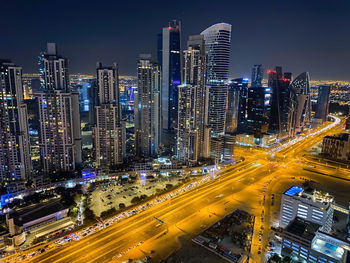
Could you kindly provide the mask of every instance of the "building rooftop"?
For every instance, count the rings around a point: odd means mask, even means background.
[[[285,230],[304,239],[311,241],[312,241],[317,231],[321,226],[321,225],[308,221],[302,219],[298,217],[297,217],[292,221],[290,223]]]
[[[328,205],[334,201],[334,200],[333,196],[332,196],[327,193],[315,190],[311,188],[304,189],[304,188],[296,186],[293,186],[287,190],[284,194],[290,196],[295,196],[301,198],[307,199],[317,203],[323,203],[324,205]]]
[[[27,207],[23,209],[15,211],[15,212],[11,214],[11,217],[14,218],[14,221],[17,226],[21,226],[27,223],[40,218],[60,211],[66,209],[66,207],[65,206],[61,204],[59,200],[54,200],[43,204],[42,203],[37,205]]]

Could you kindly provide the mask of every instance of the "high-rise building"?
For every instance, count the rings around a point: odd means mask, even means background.
[[[178,160],[185,163],[188,162],[193,163],[197,162],[198,156],[198,148],[199,144],[198,139],[198,130],[196,127],[196,121],[197,87],[189,84],[188,85],[184,84],[179,86],[178,103],[178,126],[176,154]]]
[[[255,87],[251,86],[248,90],[247,116],[246,128],[249,133],[254,135],[254,138],[262,138],[262,135],[267,133],[268,129],[270,112],[271,110],[271,88],[267,87]]]
[[[41,56],[39,62],[42,84],[42,91],[36,94],[38,102],[40,129],[39,144],[43,171],[48,172],[73,171],[77,164],[81,163],[81,136],[79,106],[79,93],[71,91],[69,83],[68,70],[68,60],[58,55],[55,43],[47,43],[47,52]]]
[[[246,130],[247,99],[248,89],[248,78],[237,78],[239,79],[234,79],[230,81],[228,88],[227,104],[226,121],[226,125],[225,129],[226,133],[232,134],[236,132],[237,133],[244,133]]]
[[[178,128],[176,152],[179,160],[186,162],[196,162],[199,157],[209,158],[209,129],[207,124],[208,92],[206,85],[206,57],[204,37],[201,35],[197,35],[193,36],[190,36],[187,45],[187,49],[183,53],[184,58],[183,75],[183,84],[179,89],[178,112]]]
[[[222,161],[224,156],[223,152],[224,148],[223,139],[219,137],[225,135],[227,97],[228,89],[228,78],[230,58],[231,29],[231,25],[226,23],[218,23],[204,30],[201,34],[204,36],[206,51],[208,55],[207,64],[207,86],[209,90],[208,122],[208,124],[211,130],[210,151],[210,155],[217,161]]]
[[[290,85],[291,99],[291,111],[289,123],[289,135],[293,136],[296,134],[301,132],[310,125],[311,121],[311,94],[309,80],[309,76],[308,72],[304,72],[297,76]]]
[[[111,67],[103,67],[101,63],[97,63],[97,80],[98,102],[98,106],[96,106],[96,124],[93,129],[93,133],[95,153],[95,159],[97,167],[104,168],[109,168],[123,163],[126,149],[125,146],[125,126],[121,119],[121,108],[119,100],[118,71],[118,67],[116,63]]]
[[[261,64],[255,64],[252,69],[251,86],[254,87],[260,87],[262,86],[263,74],[263,68]]]
[[[331,86],[327,85],[320,85],[318,89],[318,95],[315,114],[315,119],[319,119],[323,121],[323,122],[327,120],[329,105],[329,97],[331,89]]]
[[[153,62],[150,55],[141,55],[137,65],[137,70],[138,86],[135,98],[135,141],[136,153],[138,156],[147,157],[153,156],[158,152],[161,136],[160,94],[161,78],[160,68],[157,63]]]
[[[8,60],[0,60],[0,144],[0,180],[27,179],[31,170],[30,149],[28,130],[28,120],[27,107],[24,101],[24,94],[22,84],[22,68],[15,65]]]
[[[270,119],[269,128],[269,132],[278,134],[278,137],[281,138],[288,136],[289,126],[289,119],[291,108],[291,98],[289,86],[291,79],[291,73],[282,73],[282,68],[277,66],[275,70],[268,70],[268,85],[271,89],[272,93],[271,104]]]
[[[178,110],[177,112],[178,102],[178,87],[181,83],[181,22],[174,20],[169,22],[169,26],[163,28],[161,38],[163,40],[158,42],[158,55],[162,57],[161,68],[162,72],[161,99],[161,105],[162,127],[164,134],[162,138],[162,143],[170,149],[175,146],[175,136],[176,138],[175,129],[177,124]]]
[[[207,84],[209,88],[209,113],[208,121],[211,128],[212,137],[216,137],[224,134],[225,130],[226,108],[227,94],[230,53],[231,31],[231,25],[226,23],[218,23],[206,29],[200,34],[204,36],[206,51],[208,53],[207,72]]]

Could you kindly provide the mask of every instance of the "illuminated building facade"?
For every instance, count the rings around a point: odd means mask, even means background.
[[[226,23],[218,23],[204,30],[201,34],[204,36],[206,51],[208,55],[207,64],[207,86],[209,90],[208,120],[208,124],[211,130],[210,151],[210,155],[217,161],[221,161],[223,158],[223,145],[221,136],[225,135],[226,114],[228,83],[229,64],[230,56],[231,30],[231,25]]]
[[[151,60],[151,55],[141,55],[137,65],[138,76],[138,87],[135,98],[135,105],[134,109],[135,113],[135,144],[137,156],[146,157],[151,157],[158,153],[161,138],[160,101],[160,96],[161,74],[159,66]]]
[[[284,228],[293,220],[297,217],[316,223],[322,226],[322,229],[327,232],[331,230],[333,220],[333,216],[334,210],[332,206],[333,202],[333,197],[325,193],[320,192],[315,190],[304,190],[303,188],[296,186],[291,186],[282,196],[281,206],[280,213],[280,226]]]
[[[212,137],[216,137],[219,135],[223,135],[225,131],[226,108],[227,92],[230,54],[231,32],[231,24],[219,23],[208,28],[201,33],[204,37],[206,49],[208,55],[207,68],[207,85],[209,88],[209,108],[208,123],[211,128]]]
[[[47,52],[41,56],[40,63],[40,68],[42,83],[42,92],[35,94],[38,101],[40,129],[39,143],[42,167],[45,172],[73,171],[77,164],[81,164],[81,136],[79,106],[79,93],[71,91],[69,84],[68,71],[68,60],[58,55],[55,43],[48,43],[47,48]]]
[[[247,128],[246,125],[247,104],[248,88],[248,78],[239,78],[237,79],[232,79],[229,84],[228,89],[227,104],[226,121],[226,125],[225,129],[227,133],[231,134],[236,132],[241,133],[245,132]]]
[[[28,120],[27,107],[24,101],[24,96],[22,84],[22,68],[15,65],[8,60],[0,60],[0,150],[0,179],[5,180],[24,179],[28,178],[31,169],[30,148],[28,130]]]
[[[248,90],[247,116],[247,121],[246,123],[247,127],[247,131],[251,134],[253,134],[255,139],[259,140],[264,137],[262,136],[268,132],[269,119],[271,108],[271,88],[267,87],[259,87],[261,86],[255,87],[251,86]],[[258,141],[254,144],[260,145],[259,141]]]
[[[343,263],[347,262],[347,255],[350,249],[350,243],[336,236],[332,233],[327,233],[322,230],[322,225],[304,219],[297,216],[284,230],[282,233],[282,246],[281,255],[290,257],[293,261],[298,262],[323,263]]]
[[[176,154],[179,160],[183,162],[189,162],[193,163],[197,161],[200,156],[205,158],[209,156],[209,129],[207,125],[208,111],[208,90],[206,86],[206,78],[205,74],[206,70],[206,57],[204,37],[201,35],[196,35],[194,36],[190,36],[187,45],[187,49],[183,53],[184,58],[183,75],[183,85],[179,86],[178,113],[178,128]]]
[[[110,67],[103,67],[101,63],[97,63],[97,80],[98,102],[98,106],[95,107],[96,111],[96,124],[93,130],[95,162],[97,167],[102,168],[109,168],[123,163],[125,155],[125,126],[121,119],[121,107],[119,101],[118,69],[117,63]]]
[[[197,86],[185,85],[179,85],[178,104],[178,125],[177,142],[176,153],[177,159],[181,162],[193,162],[193,163],[197,162],[198,156],[198,147],[199,143],[198,136],[198,130],[196,124],[196,115],[197,93]]]
[[[330,263],[341,263],[346,262],[347,254],[350,249],[350,243],[345,240],[345,238],[332,231],[333,225],[334,200],[332,196],[315,190],[306,190],[297,186],[291,186],[282,196],[280,219],[280,225],[283,229],[282,236],[282,255],[291,257],[295,262]]]

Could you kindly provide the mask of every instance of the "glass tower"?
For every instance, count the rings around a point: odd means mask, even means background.
[[[304,72],[297,76],[293,81],[290,86],[291,96],[292,99],[291,104],[292,102],[291,108],[292,112],[290,115],[290,122],[289,120],[290,128],[290,136],[294,136],[297,133],[301,132],[310,124],[311,120],[311,98],[310,91],[309,76],[308,72]]]
[[[238,133],[242,133],[246,131],[246,122],[247,104],[248,78],[237,78],[239,79],[234,79],[230,81],[228,89],[227,109],[226,118],[226,132],[231,134],[236,132]]]
[[[290,90],[289,85],[291,81],[291,75],[293,74],[287,72],[283,73],[281,67],[276,67],[276,70],[268,70],[268,85],[271,89],[272,93],[271,104],[271,110],[269,126],[269,132],[277,134],[279,138],[285,137],[288,133],[289,129],[288,125],[289,125],[290,106],[291,102]]]
[[[225,131],[226,107],[228,80],[230,52],[231,32],[231,25],[226,23],[218,23],[206,29],[200,34],[204,36],[206,51],[208,53],[207,72],[207,84],[209,88],[209,116],[208,121],[211,128],[211,133],[212,137],[216,137],[219,135],[223,135]]]
[[[315,118],[317,119],[321,119],[323,122],[327,120],[329,104],[329,98],[331,87],[328,85],[320,85],[318,91],[318,96],[315,114]]]
[[[160,54],[161,52],[162,60],[161,64],[162,68],[162,114],[163,122],[162,120],[163,129],[167,131],[173,131],[176,126],[177,122],[177,113],[178,91],[178,87],[181,83],[181,25],[179,21],[174,20],[169,22],[169,26],[163,28],[162,34],[162,38],[161,47],[158,48],[158,54]]]

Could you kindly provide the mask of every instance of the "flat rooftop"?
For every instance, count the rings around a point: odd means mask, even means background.
[[[286,231],[310,241],[314,238],[315,234],[317,231],[321,226],[321,225],[308,221],[302,219],[298,217],[297,217],[292,221],[291,221],[289,225],[285,228]]]
[[[11,214],[11,218],[14,218],[14,221],[16,225],[20,226],[32,221],[43,217],[63,210],[67,208],[59,202],[61,201],[56,199],[45,203],[42,203],[24,208],[25,209],[18,210]]]
[[[285,191],[284,194],[290,196],[296,196],[300,198],[303,198],[311,200],[314,202],[323,203],[324,205],[328,205],[334,201],[334,200],[333,196],[332,196],[327,193],[315,190],[311,188],[304,189],[304,188],[297,186],[292,186],[292,187]]]

